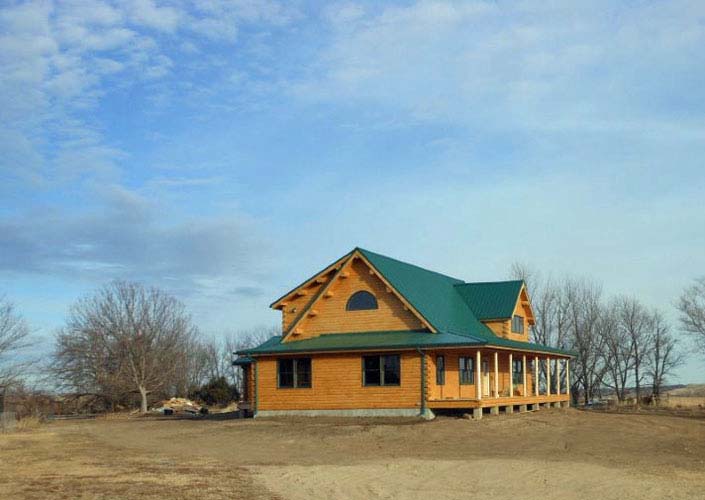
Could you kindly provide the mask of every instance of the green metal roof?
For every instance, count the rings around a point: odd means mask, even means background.
[[[423,331],[394,331],[355,333],[328,333],[309,339],[281,342],[281,336],[273,337],[256,348],[240,351],[240,355],[375,349],[399,349],[452,346],[471,346],[484,345],[570,355],[574,353],[532,343],[515,341],[496,336],[480,319],[511,318],[523,281],[512,281],[489,283],[470,283],[366,250],[357,249],[370,263],[434,328],[438,333]]]
[[[242,366],[250,364],[254,362],[254,359],[248,356],[241,356],[233,361],[232,364],[235,366]]]
[[[464,284],[462,280],[431,271],[362,249],[358,249],[404,298],[412,304],[422,316],[438,330],[460,335],[467,335],[482,338],[491,338],[495,335],[486,326],[479,322],[467,304],[456,290],[455,285]]]
[[[482,346],[495,346],[550,353],[569,354],[571,353],[539,344],[513,341],[496,337],[491,343],[486,339],[479,339],[464,335],[459,335],[443,332],[433,333],[426,331],[416,330],[414,331],[386,331],[355,333],[337,333],[323,334],[312,338],[286,342],[281,342],[281,336],[275,336],[256,348],[237,351],[240,356],[253,356],[267,354],[292,354],[306,352],[322,352],[403,349]]]
[[[471,309],[477,319],[481,320],[500,319],[511,318],[523,283],[522,279],[511,281],[476,283],[466,283],[455,285],[456,290]]]

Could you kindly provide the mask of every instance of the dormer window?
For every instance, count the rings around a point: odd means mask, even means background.
[[[378,308],[377,300],[374,295],[369,292],[365,291],[359,291],[350,296],[346,305],[346,311],[369,310],[373,310]]]
[[[523,334],[524,332],[524,319],[523,317],[518,315],[514,315],[512,319],[512,332],[515,333]]]

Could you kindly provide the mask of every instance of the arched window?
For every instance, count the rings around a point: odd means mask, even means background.
[[[370,292],[364,291],[359,291],[350,296],[346,306],[346,310],[350,311],[361,310],[370,310],[378,308],[377,300]]]

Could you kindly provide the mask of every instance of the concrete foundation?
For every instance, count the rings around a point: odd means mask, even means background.
[[[509,405],[505,407],[505,414],[512,414],[514,410],[514,409],[513,405]]]
[[[561,406],[561,402],[553,402],[552,404],[553,408],[560,408]]]
[[[527,412],[527,405],[520,405],[519,407],[519,411],[520,413]]]
[[[499,415],[499,406],[492,406],[494,407],[490,407],[490,414],[493,415]]]
[[[570,403],[569,401],[565,401],[563,402],[562,403],[562,408],[568,408],[570,407]]]
[[[254,416],[256,418],[279,417],[297,416],[310,417],[419,417],[428,420],[435,418],[435,415],[431,409],[426,408],[424,412],[411,408],[402,408],[398,409],[361,409],[339,410],[267,410],[257,411]]]
[[[481,419],[483,415],[483,413],[482,408],[474,408],[472,411],[473,419]]]

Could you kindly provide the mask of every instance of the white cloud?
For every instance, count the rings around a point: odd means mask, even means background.
[[[68,0],[63,2],[31,1],[3,6],[0,11],[0,143],[9,145],[0,161],[0,170],[15,178],[46,182],[75,177],[63,175],[67,171],[89,176],[109,174],[112,180],[124,153],[95,131],[101,128],[89,111],[96,109],[113,87],[141,86],[154,93],[153,102],[163,101],[167,91],[154,86],[155,82],[167,79],[173,72],[176,63],[172,57],[174,36],[198,33],[222,43],[232,43],[242,23],[282,24],[289,19],[289,11],[270,1],[185,1],[159,2],[152,0],[134,0],[130,2],[107,2],[99,0]],[[198,51],[195,41],[184,40],[182,44],[182,54],[193,57]],[[85,134],[91,135],[90,144],[74,138]],[[68,121],[73,135],[63,127]],[[54,142],[58,136],[65,142]]]
[[[363,18],[365,14],[365,10],[362,5],[351,3],[343,3],[339,4],[333,4],[324,9],[324,18],[337,29],[347,29],[354,23]]]
[[[651,104],[671,98],[670,92],[689,92],[688,84],[705,81],[705,69],[693,61],[705,43],[705,3],[688,1],[665,3],[615,4],[611,2],[463,2],[423,1],[406,6],[387,6],[361,15],[362,9],[350,6],[335,12],[345,21],[349,11],[354,22],[343,22],[334,15],[328,17],[336,35],[324,51],[312,76],[291,87],[303,99],[376,104],[382,109],[404,111],[407,123],[446,123],[491,128],[560,131],[583,129],[608,132],[621,129],[648,131],[654,122],[677,122],[680,127],[703,128],[699,121],[659,115]]]
[[[161,31],[173,33],[178,27],[183,18],[183,12],[175,8],[168,6],[159,6],[152,0],[132,0],[129,4],[128,10],[130,18],[133,23]]]

